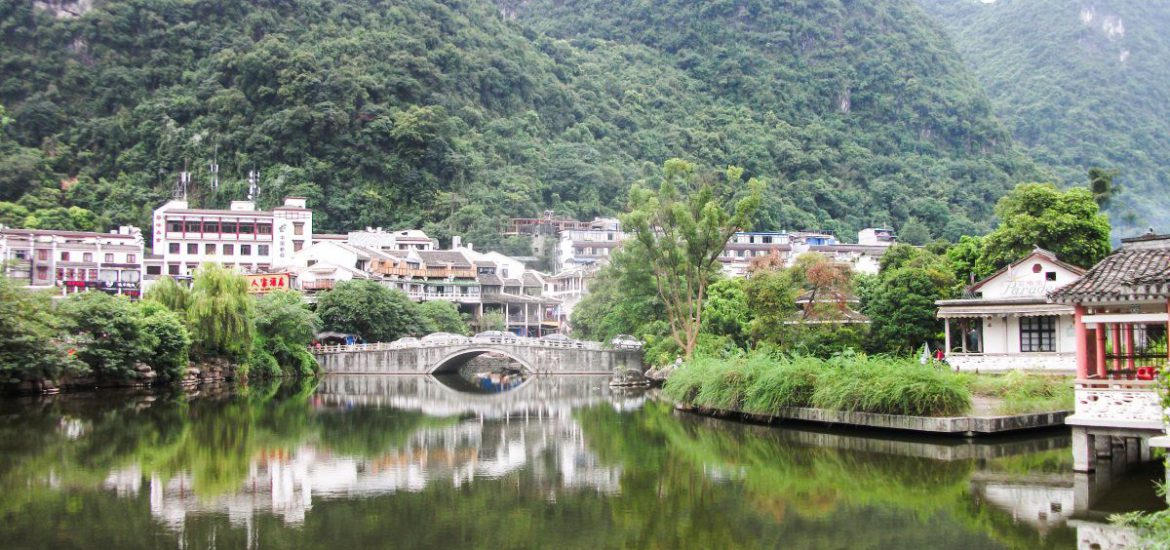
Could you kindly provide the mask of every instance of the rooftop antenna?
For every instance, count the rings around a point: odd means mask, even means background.
[[[210,181],[210,185],[213,192],[217,192],[219,187],[219,166],[217,160],[217,145],[216,145],[212,160],[209,165]]]
[[[249,171],[248,178],[249,185],[248,196],[248,201],[255,201],[259,193],[259,181],[260,175],[259,171],[253,169]]]
[[[175,197],[180,200],[187,200],[191,178],[191,174],[187,169],[187,165],[185,160],[184,164],[184,168],[180,173],[180,177],[175,192]]]

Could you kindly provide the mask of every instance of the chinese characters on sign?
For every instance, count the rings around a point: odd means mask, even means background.
[[[248,274],[244,275],[248,283],[249,291],[253,293],[265,293],[276,290],[283,290],[289,288],[289,273],[281,273],[279,274]]]

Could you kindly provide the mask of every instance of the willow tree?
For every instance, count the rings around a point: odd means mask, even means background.
[[[719,271],[718,258],[731,236],[748,227],[761,201],[763,183],[754,178],[743,183],[743,169],[728,166],[721,187],[727,195],[741,195],[733,204],[722,204],[717,196],[711,181],[699,177],[693,164],[679,159],[671,159],[664,164],[661,181],[656,192],[637,185],[630,190],[630,213],[622,217],[623,225],[645,250],[647,262],[652,268],[658,294],[664,304],[672,338],[682,350],[686,359],[692,358],[702,324],[703,306],[708,287]]]
[[[191,295],[189,289],[178,283],[173,277],[163,276],[153,283],[144,295],[145,299],[155,301],[181,316],[185,315],[188,307]]]
[[[250,352],[254,333],[254,301],[248,294],[246,279],[231,270],[215,264],[204,264],[195,272],[187,310],[187,319],[194,351],[204,357],[244,358]]]

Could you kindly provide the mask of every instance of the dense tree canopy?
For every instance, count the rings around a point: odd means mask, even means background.
[[[195,174],[194,204],[219,207],[243,195],[247,170],[262,171],[260,204],[267,207],[289,193],[307,196],[323,232],[366,226],[418,226],[441,238],[463,233],[480,246],[525,246],[498,236],[502,218],[553,209],[580,217],[615,213],[624,206],[628,186],[670,157],[685,157],[699,164],[733,163],[770,183],[758,225],[776,229],[822,227],[848,234],[867,225],[900,227],[915,217],[935,236],[948,235],[947,226],[987,228],[991,205],[1015,179],[1036,179],[942,35],[910,0],[809,3],[789,0],[753,0],[746,3],[468,0],[225,2],[162,0],[114,0],[86,4],[81,16],[56,16],[36,2],[2,0],[0,9],[0,62],[6,69],[0,97],[12,122],[0,134],[0,216],[38,224],[149,224],[149,212],[168,196],[183,165]],[[219,192],[209,190],[207,164],[217,159],[222,171]]]
[[[1025,184],[1017,187],[997,203],[996,212],[1001,224],[983,239],[979,271],[986,273],[1010,263],[1024,256],[1037,246],[1051,251],[1064,261],[1083,267],[1090,267],[1110,253],[1111,247],[1109,240],[1110,226],[1108,218],[1099,212],[1098,205],[1090,191],[1081,187],[1062,192],[1052,185],[1038,184]]]
[[[389,342],[404,336],[419,334],[425,331],[425,321],[418,311],[418,306],[403,293],[371,280],[354,280],[338,283],[333,290],[318,295],[317,313],[326,329],[355,335],[369,342]]]

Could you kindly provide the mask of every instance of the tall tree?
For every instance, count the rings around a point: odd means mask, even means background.
[[[406,336],[423,332],[424,322],[418,311],[418,306],[400,291],[393,290],[374,281],[364,280],[354,280],[339,283],[330,291],[318,296],[317,313],[327,329],[342,332],[355,334],[365,340],[387,342]]]
[[[1098,205],[1101,210],[1107,209],[1115,197],[1121,193],[1121,187],[1114,184],[1114,180],[1117,175],[1117,170],[1108,170],[1097,167],[1091,167],[1088,172],[1089,183],[1088,187]]]
[[[205,357],[245,358],[250,352],[254,333],[254,300],[248,294],[247,282],[242,276],[229,269],[216,264],[201,265],[195,272],[187,312],[187,319],[194,352]]]
[[[1111,249],[1109,240],[1110,226],[1108,219],[1101,211],[1089,190],[1082,187],[1061,191],[1051,184],[1028,183],[1019,185],[998,202],[995,209],[1001,224],[984,238],[980,261],[981,270],[996,269],[1020,258],[1038,246],[1053,252],[1064,261],[1084,267],[1091,266],[1109,254]]]
[[[681,159],[669,159],[664,165],[657,192],[637,185],[630,190],[630,213],[622,217],[623,225],[647,252],[646,260],[653,269],[658,293],[664,303],[672,337],[682,350],[685,358],[691,358],[702,326],[703,305],[708,287],[720,268],[716,259],[734,233],[750,226],[751,220],[761,201],[763,183],[753,177],[746,182],[746,195],[735,201],[730,210],[718,201],[711,183],[699,178],[694,165]],[[725,174],[726,189],[733,189],[742,186],[743,169],[729,166]]]

